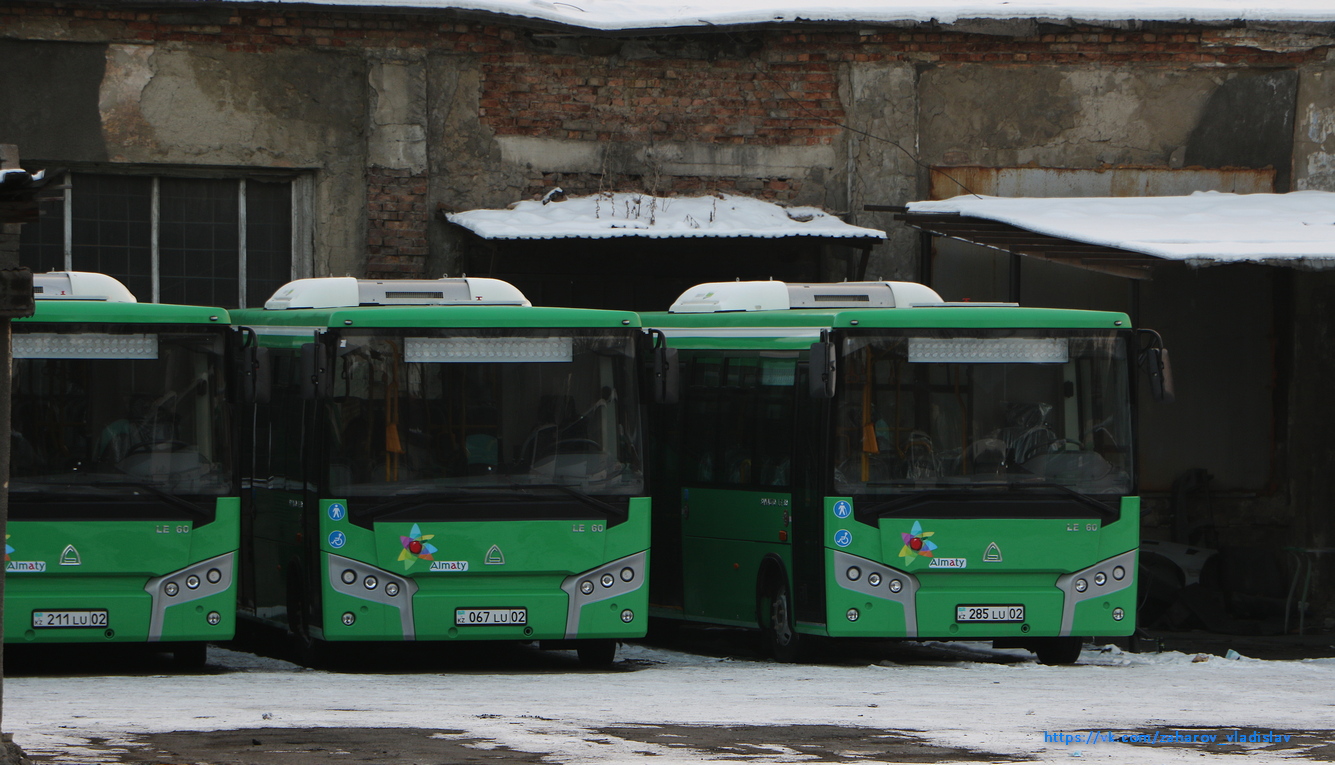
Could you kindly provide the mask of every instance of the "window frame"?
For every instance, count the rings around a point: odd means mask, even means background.
[[[61,163],[61,167],[56,172],[62,176],[59,186],[63,191],[62,208],[63,270],[74,270],[74,196],[78,191],[78,175],[88,175],[147,177],[151,179],[150,225],[151,303],[161,303],[162,286],[161,247],[161,183],[163,179],[236,181],[237,185],[237,287],[238,305],[219,307],[238,308],[262,306],[268,295],[248,295],[247,208],[247,185],[249,181],[290,184],[290,211],[289,280],[313,276],[313,220],[312,209],[314,182],[311,172],[271,171],[253,169],[147,168],[112,168]]]

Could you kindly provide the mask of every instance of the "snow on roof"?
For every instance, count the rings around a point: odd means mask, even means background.
[[[1240,21],[1314,22],[1335,20],[1335,5],[1327,0],[1274,0],[1262,3],[1251,0],[662,0],[467,0],[270,0],[277,3],[415,9],[448,9],[496,13],[603,31],[810,22],[879,23],[922,22],[953,23],[962,19],[1042,19],[1096,21],[1236,22]]]
[[[1001,222],[1050,236],[1122,249],[1198,265],[1232,262],[1273,262],[1317,268],[1335,268],[1335,192],[1303,191],[1280,194],[1239,194],[1199,191],[1188,196],[1091,198],[1003,198],[979,196],[961,196],[942,201],[909,203],[908,210],[912,214],[953,213]]]
[[[506,210],[474,210],[446,215],[447,219],[486,239],[547,239],[570,238],[600,239],[624,237],[659,238],[708,238],[731,237],[779,238],[799,236],[852,239],[886,239],[884,231],[850,225],[815,207],[789,207],[746,197],[720,194],[696,197],[657,197],[646,194],[606,192],[588,196],[563,198],[559,193],[548,193],[548,200],[518,202]]]

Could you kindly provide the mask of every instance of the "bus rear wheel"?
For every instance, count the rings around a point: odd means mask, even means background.
[[[1076,664],[1081,654],[1084,641],[1081,637],[1053,637],[1049,638],[1037,638],[1030,648],[1036,655],[1040,663],[1047,665],[1071,665]]]
[[[179,671],[195,671],[203,668],[207,661],[207,643],[200,641],[175,644],[172,649],[172,658],[173,664]]]
[[[787,584],[782,578],[776,578],[763,589],[757,608],[760,621],[763,645],[766,653],[777,661],[788,663],[801,661],[806,652],[806,639],[795,630],[791,593]]]
[[[583,666],[590,668],[606,668],[611,666],[614,662],[617,646],[617,641],[609,639],[605,640],[580,640],[576,647],[576,651],[580,662]]]

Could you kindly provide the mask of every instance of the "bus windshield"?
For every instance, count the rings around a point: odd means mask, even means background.
[[[502,490],[554,486],[586,494],[627,495],[643,493],[642,439],[635,371],[635,334],[602,330],[416,329],[341,332],[338,336],[332,397],[328,409],[330,434],[328,480],[332,495],[346,498]]]
[[[1114,332],[1041,330],[916,330],[911,333],[849,334],[842,343],[836,404],[834,484],[841,494],[892,494],[936,488],[975,491],[1053,486],[1089,495],[1126,495],[1132,490],[1131,428],[1126,339]]]
[[[11,491],[20,497],[57,494],[106,495],[158,494],[220,496],[234,493],[222,375],[223,339],[221,332],[165,332],[148,328],[110,334],[94,326],[63,327],[57,332],[14,332]]]

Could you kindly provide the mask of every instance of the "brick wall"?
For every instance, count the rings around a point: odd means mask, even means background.
[[[414,174],[406,170],[372,167],[367,173],[367,217],[368,233],[366,274],[368,278],[389,278],[424,275],[428,253],[427,230],[429,219],[427,194],[428,180],[424,174]]]
[[[1158,67],[1292,67],[1322,59],[1331,40],[1298,33],[1153,23],[1133,32],[1051,25],[1033,34],[1009,37],[923,29],[884,30],[873,34],[829,29],[804,33],[781,29],[633,38],[582,37],[465,20],[452,12],[354,12],[299,8],[180,6],[154,12],[93,3],[0,2],[0,35],[22,38],[47,34],[69,41],[220,44],[236,51],[263,53],[291,46],[328,50],[395,49],[471,55],[481,63],[480,121],[497,135],[648,145],[673,142],[758,146],[829,145],[840,137],[845,116],[838,92],[838,70],[847,63],[901,62],[928,65],[987,63],[998,66],[1083,65]],[[426,179],[368,167],[368,245],[373,273],[392,274],[423,267],[427,246]],[[730,191],[782,201],[798,197],[800,179],[773,177],[706,178],[600,174],[544,175],[539,167],[527,180],[529,194],[537,195],[558,184],[574,195],[598,190],[636,188],[656,193]]]

